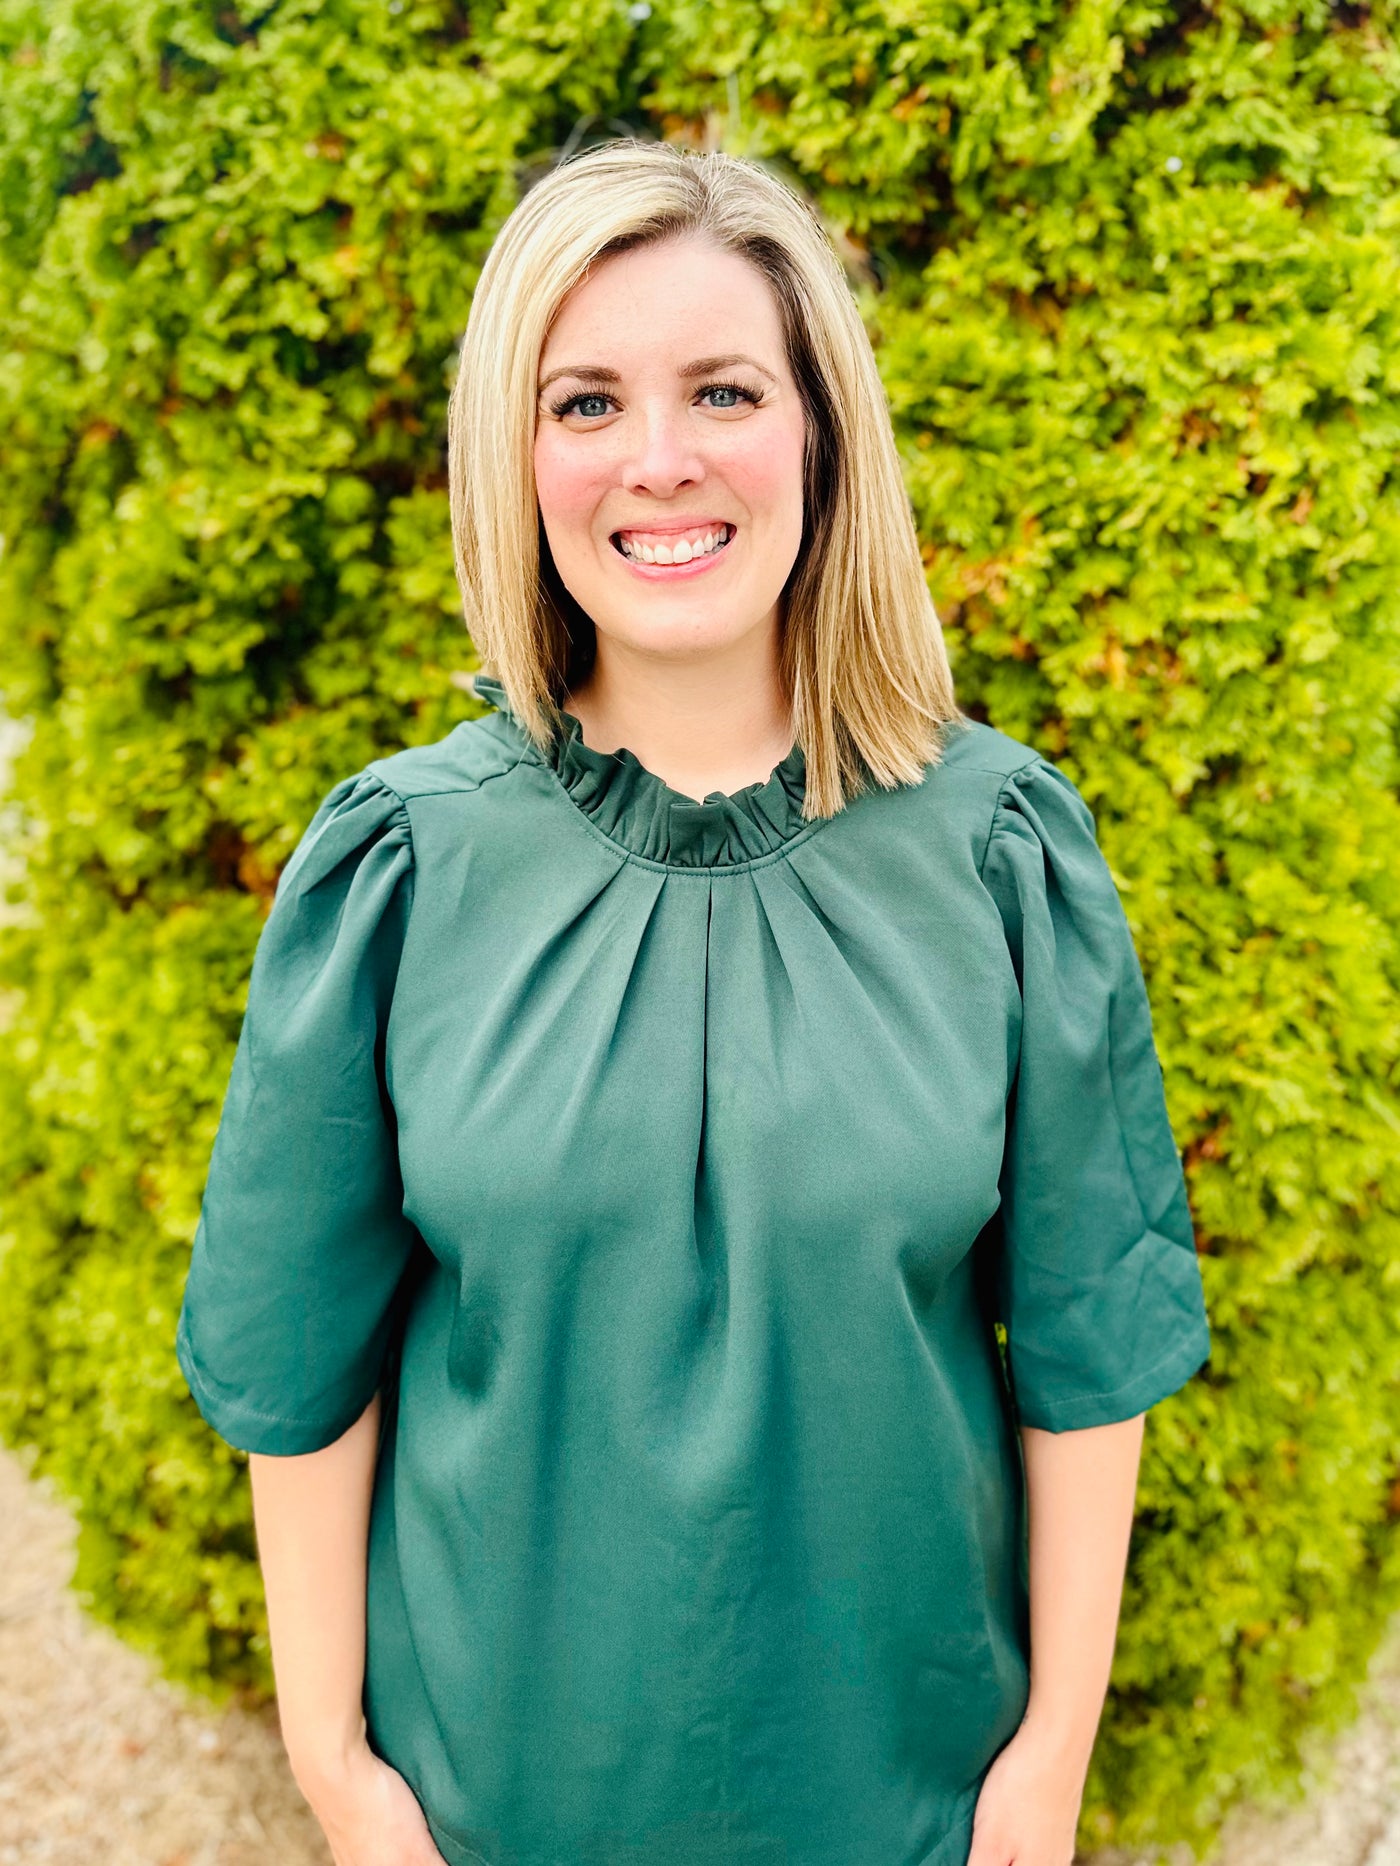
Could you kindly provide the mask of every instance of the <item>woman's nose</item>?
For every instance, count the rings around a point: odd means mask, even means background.
[[[657,408],[637,412],[628,428],[627,443],[623,451],[622,469],[627,484],[647,486],[659,490],[668,489],[682,481],[702,478],[704,473],[703,455],[686,411]]]

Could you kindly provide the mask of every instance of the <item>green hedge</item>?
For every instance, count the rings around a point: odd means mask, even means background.
[[[629,6],[620,0],[284,0],[0,0],[0,696],[34,731],[15,771],[28,874],[0,940],[0,1271],[0,1433],[67,1486],[82,1516],[78,1581],[94,1611],[182,1679],[261,1697],[271,1682],[243,1459],[203,1426],[173,1359],[174,1322],[255,942],[280,867],[329,784],[391,748],[438,738],[474,709],[455,678],[472,663],[453,584],[443,451],[447,393],[477,269],[518,192],[565,149],[624,130],[761,157],[814,195],[850,262],[887,386],[963,703],[1061,762],[1093,805],[1142,955],[1195,1215],[1215,1342],[1210,1370],[1151,1413],[1114,1681],[1085,1798],[1081,1843],[1206,1840],[1231,1802],[1293,1781],[1302,1734],[1339,1723],[1400,1590],[1400,1046],[1395,715],[1400,689],[1400,331],[1400,53],[1393,5],[1163,7],[1110,0],[833,0]]]

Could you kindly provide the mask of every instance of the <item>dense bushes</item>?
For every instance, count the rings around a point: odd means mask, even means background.
[[[255,940],[280,866],[329,784],[389,748],[439,737],[472,708],[452,677],[470,663],[452,576],[442,446],[454,350],[483,254],[522,186],[566,146],[626,129],[760,156],[812,192],[847,254],[883,368],[964,704],[1061,761],[1095,808],[1147,970],[1174,1121],[1187,1163],[1215,1339],[1211,1369],[1151,1414],[1114,1684],[1086,1796],[1083,1841],[1203,1836],[1231,1799],[1289,1781],[1303,1730],[1336,1723],[1400,1589],[1400,1275],[1400,1047],[1395,714],[1400,671],[1400,507],[1391,464],[1400,430],[1400,60],[1393,9],[1259,4],[1177,9],[1109,0],[627,4],[401,0],[0,0],[0,693],[35,728],[15,778],[29,828],[23,909],[0,947],[13,1020],[0,1041],[0,1431],[68,1485],[83,1514],[79,1578],[95,1610],[181,1675],[263,1692],[270,1682],[243,1464],[198,1419],[172,1356],[175,1315]]]

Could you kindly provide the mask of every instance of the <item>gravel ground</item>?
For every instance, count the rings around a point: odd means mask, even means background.
[[[68,1587],[75,1560],[76,1523],[48,1486],[30,1481],[23,1458],[5,1448],[0,1460],[0,1866],[283,1866],[330,1866],[331,1853],[289,1773],[274,1712],[216,1711],[160,1678],[151,1662],[87,1616]]]
[[[274,1710],[217,1712],[160,1678],[150,1661],[86,1616],[68,1586],[74,1563],[76,1523],[47,1485],[31,1481],[23,1455],[0,1449],[0,1866],[293,1866],[331,1866],[328,1848],[287,1767]],[[1280,1814],[1240,1811],[1228,1826],[1213,1866],[1400,1866],[1400,1632],[1399,1627],[1374,1663],[1359,1721],[1305,1774],[1303,1804]],[[1083,1866],[1152,1866],[1148,1858],[1108,1849]],[[1170,1866],[1190,1866],[1189,1851],[1172,1853]]]

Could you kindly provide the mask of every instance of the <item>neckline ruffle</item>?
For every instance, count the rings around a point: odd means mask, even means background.
[[[643,858],[666,865],[690,867],[729,867],[776,853],[815,821],[804,818],[806,762],[802,746],[797,743],[768,776],[732,793],[712,792],[701,802],[671,788],[625,747],[605,753],[586,745],[579,719],[562,708],[563,729],[553,740],[547,760],[570,799],[605,836]],[[537,749],[514,714],[499,678],[478,673],[473,676],[474,691],[507,716],[533,749]]]

